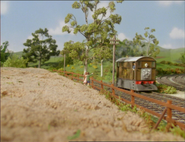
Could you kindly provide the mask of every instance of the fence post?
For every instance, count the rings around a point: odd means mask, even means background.
[[[114,87],[114,84],[111,84],[112,88],[112,95],[114,96],[115,95],[115,91],[113,87]]]
[[[79,80],[79,73],[77,76]],[[78,82],[80,81],[78,80],[77,80]]]
[[[156,124],[152,130],[156,129],[163,118],[167,110],[167,108],[165,108],[165,109],[158,120]]]
[[[167,118],[173,119],[172,118],[172,109],[167,107]],[[172,101],[171,100],[167,100],[167,104],[172,104]],[[168,122],[169,124],[169,121]]]
[[[131,95],[131,100],[132,106],[131,104],[132,109],[133,109],[135,101],[135,99],[133,95]],[[132,91],[131,89],[131,93],[134,93],[133,89]]]

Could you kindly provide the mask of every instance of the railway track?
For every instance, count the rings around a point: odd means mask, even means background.
[[[137,94],[143,95],[157,100],[159,100],[165,102],[167,102],[167,100],[171,100],[172,102],[172,104],[185,108],[185,99],[180,98],[163,94],[162,93],[152,92],[141,92]],[[142,106],[158,113],[162,113],[165,108],[165,107],[152,102],[147,101],[140,98],[135,97],[135,104]],[[177,120],[180,122],[185,124],[185,113],[180,112],[175,110],[172,110],[172,119]],[[120,97],[129,101],[131,101],[131,96],[128,94],[121,92],[117,90],[115,90],[115,94]],[[112,89],[108,87],[104,86],[104,89],[111,92],[112,94]],[[100,88],[101,88],[101,85],[98,83],[94,82],[94,85]],[[106,83],[110,85],[112,84],[108,83]],[[99,91],[101,90],[97,89],[95,89]],[[167,114],[164,115],[167,116]]]
[[[162,76],[155,79],[159,82],[159,83],[175,87],[176,89],[181,91],[185,91],[185,74],[179,74],[181,75],[177,74],[173,74],[175,75],[170,75]]]

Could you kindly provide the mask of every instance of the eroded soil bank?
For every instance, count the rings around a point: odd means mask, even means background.
[[[106,99],[104,95],[99,95],[99,92],[88,87],[59,75],[56,73],[52,73],[46,70],[42,69],[28,68],[24,69],[18,68],[8,68],[3,67],[1,70],[1,141],[24,142],[22,141],[31,142],[68,142],[68,136],[72,136],[79,130],[81,131],[80,136],[74,140],[87,140],[122,141],[183,141],[184,139],[179,136],[175,136],[169,133],[156,132],[154,133],[147,133],[148,129],[144,120],[137,115],[131,112],[126,113],[118,110],[119,108]]]

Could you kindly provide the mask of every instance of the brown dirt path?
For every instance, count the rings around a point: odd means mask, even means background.
[[[69,141],[67,137],[72,136],[79,130],[81,130],[80,136],[74,140],[88,140],[131,141],[183,141],[184,139],[179,136],[175,136],[169,133],[156,132],[151,134],[147,132],[149,130],[144,120],[137,115],[131,112],[123,112],[118,110],[118,107],[106,99],[104,95],[99,95],[99,92],[88,87],[59,75],[56,73],[52,73],[44,69],[28,68],[24,69],[18,68],[12,68],[2,67],[1,70],[1,141],[20,142],[24,141],[29,142],[65,142]]]

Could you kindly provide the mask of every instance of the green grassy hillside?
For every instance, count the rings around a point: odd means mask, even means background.
[[[165,49],[160,47],[160,52],[157,57],[157,59],[156,57],[157,62],[164,61],[168,61],[176,63],[180,63],[179,59],[181,55],[181,53],[185,53],[185,48],[171,49]]]
[[[161,64],[158,62],[164,61],[168,61],[176,63],[180,63],[179,62],[178,58],[179,59],[181,55],[181,53],[184,53],[185,52],[185,48],[171,49],[167,49],[160,47],[159,46],[160,50],[160,54],[159,54],[156,59],[158,63],[157,64],[157,68],[182,68],[184,67],[174,66]],[[63,67],[63,63],[61,62],[63,58],[64,57],[54,56],[52,57],[51,57],[49,61],[45,62],[42,66],[42,68],[49,69],[47,68],[59,66]],[[38,63],[29,63],[29,66],[36,67],[37,67]],[[81,71],[82,72],[83,72],[83,68],[82,68],[75,66],[75,71],[76,69]],[[20,52],[15,52],[14,54],[18,55],[19,56],[23,55],[22,54],[21,50]],[[121,49],[118,48],[119,52],[121,52]],[[113,65],[110,63],[111,64],[110,67]],[[100,70],[97,71],[100,72]],[[108,64],[107,65],[108,67]]]
[[[20,52],[14,52],[15,55],[22,56],[23,51],[18,51]]]

